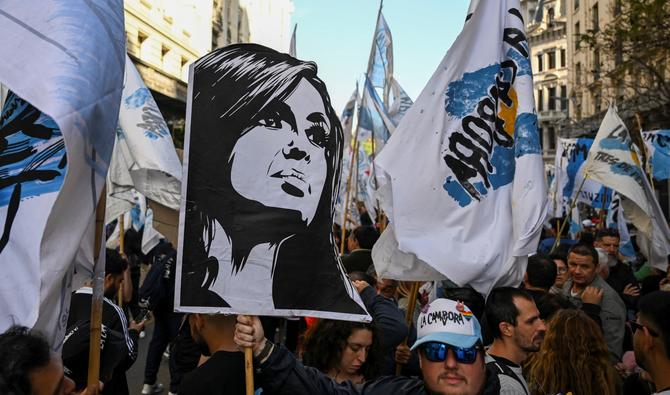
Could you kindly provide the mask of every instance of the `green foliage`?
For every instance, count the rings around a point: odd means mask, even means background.
[[[670,102],[670,0],[615,0],[611,11],[615,18],[600,30],[590,30],[579,39],[593,51],[599,51],[602,58],[607,60],[602,71],[610,81],[610,87],[631,90],[637,95],[643,95],[648,100],[663,104]]]

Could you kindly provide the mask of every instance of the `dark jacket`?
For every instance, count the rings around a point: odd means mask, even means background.
[[[342,256],[342,262],[346,272],[348,273],[355,272],[366,272],[373,263],[371,255],[371,250],[367,249],[357,249],[348,254]]]
[[[626,286],[630,284],[637,285],[637,280],[631,268],[626,264],[618,260],[617,264],[609,269],[609,274],[606,281],[619,295],[626,305],[627,309],[636,309],[637,300],[638,298],[633,296],[624,294],[623,291]]]
[[[276,345],[274,349],[266,361],[258,366],[257,373],[258,384],[266,392],[275,395],[366,395],[430,395],[422,380],[399,376],[387,376],[359,385],[354,385],[349,381],[339,384],[316,369],[302,366],[287,349],[280,345]],[[479,395],[499,395],[500,385],[497,376],[487,373],[484,391]]]
[[[373,319],[380,341],[382,360],[382,365],[380,368],[380,375],[391,375],[395,373],[395,348],[407,338],[409,333],[403,312],[397,307],[393,301],[377,294],[371,285],[362,290],[360,294],[362,300],[366,308]]]
[[[139,332],[136,330],[129,330],[126,317],[122,309],[114,304],[112,301],[105,297],[103,302],[102,323],[110,329],[122,334],[125,338],[127,349],[127,353],[124,359],[116,368],[113,373],[112,377],[104,386],[103,394],[109,394],[120,395],[129,394],[128,386],[126,376],[126,372],[133,364],[137,357]],[[71,328],[74,325],[79,322],[90,320],[90,317],[92,292],[91,288],[84,287],[72,294],[67,328]]]

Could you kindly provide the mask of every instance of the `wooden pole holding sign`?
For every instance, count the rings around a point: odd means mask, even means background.
[[[253,365],[253,349],[250,347],[244,347],[245,365],[245,373],[246,391],[246,395],[254,395],[254,388]]]
[[[95,263],[93,277],[93,289],[91,301],[91,313],[88,374],[87,379],[87,392],[92,394],[98,393],[100,364],[101,321],[102,317],[103,297],[104,267],[99,267],[99,257],[101,253],[106,253],[100,249],[103,239],[104,221],[106,202],[106,190],[103,186],[96,210],[94,246],[94,259]]]
[[[409,331],[413,323],[413,319],[417,296],[419,288],[419,282],[417,281],[412,284],[411,290],[408,296],[408,305],[406,315],[406,321]],[[402,365],[396,362],[396,376],[400,376],[402,369]],[[407,338],[405,338],[403,344],[407,346]]]

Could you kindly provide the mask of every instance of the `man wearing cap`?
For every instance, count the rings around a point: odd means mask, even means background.
[[[499,394],[500,387],[497,376],[486,372],[480,324],[466,305],[447,299],[436,299],[422,310],[417,321],[417,340],[412,348],[418,349],[423,380],[400,376],[388,376],[356,386],[349,381],[339,384],[315,369],[303,366],[284,346],[274,344],[265,338],[259,319],[254,316],[238,316],[235,334],[235,342],[239,347],[252,347],[259,386],[269,393],[300,395],[324,394],[381,395],[397,394],[404,395],[427,395],[432,394],[451,395],[480,395]]]

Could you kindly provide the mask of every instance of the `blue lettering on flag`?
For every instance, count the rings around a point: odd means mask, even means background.
[[[525,113],[521,113],[517,118],[515,122],[515,157],[518,158],[524,155],[531,154],[541,154],[542,150],[537,129],[537,117],[535,114]]]
[[[494,64],[476,71],[464,73],[462,79],[449,83],[445,96],[445,110],[451,116],[457,118],[462,118],[471,113],[474,112],[482,97],[486,96],[494,80],[495,76],[500,70],[500,64]]]
[[[144,105],[151,96],[150,92],[148,88],[139,88],[133,93],[124,100],[126,109],[135,109],[139,108]]]

